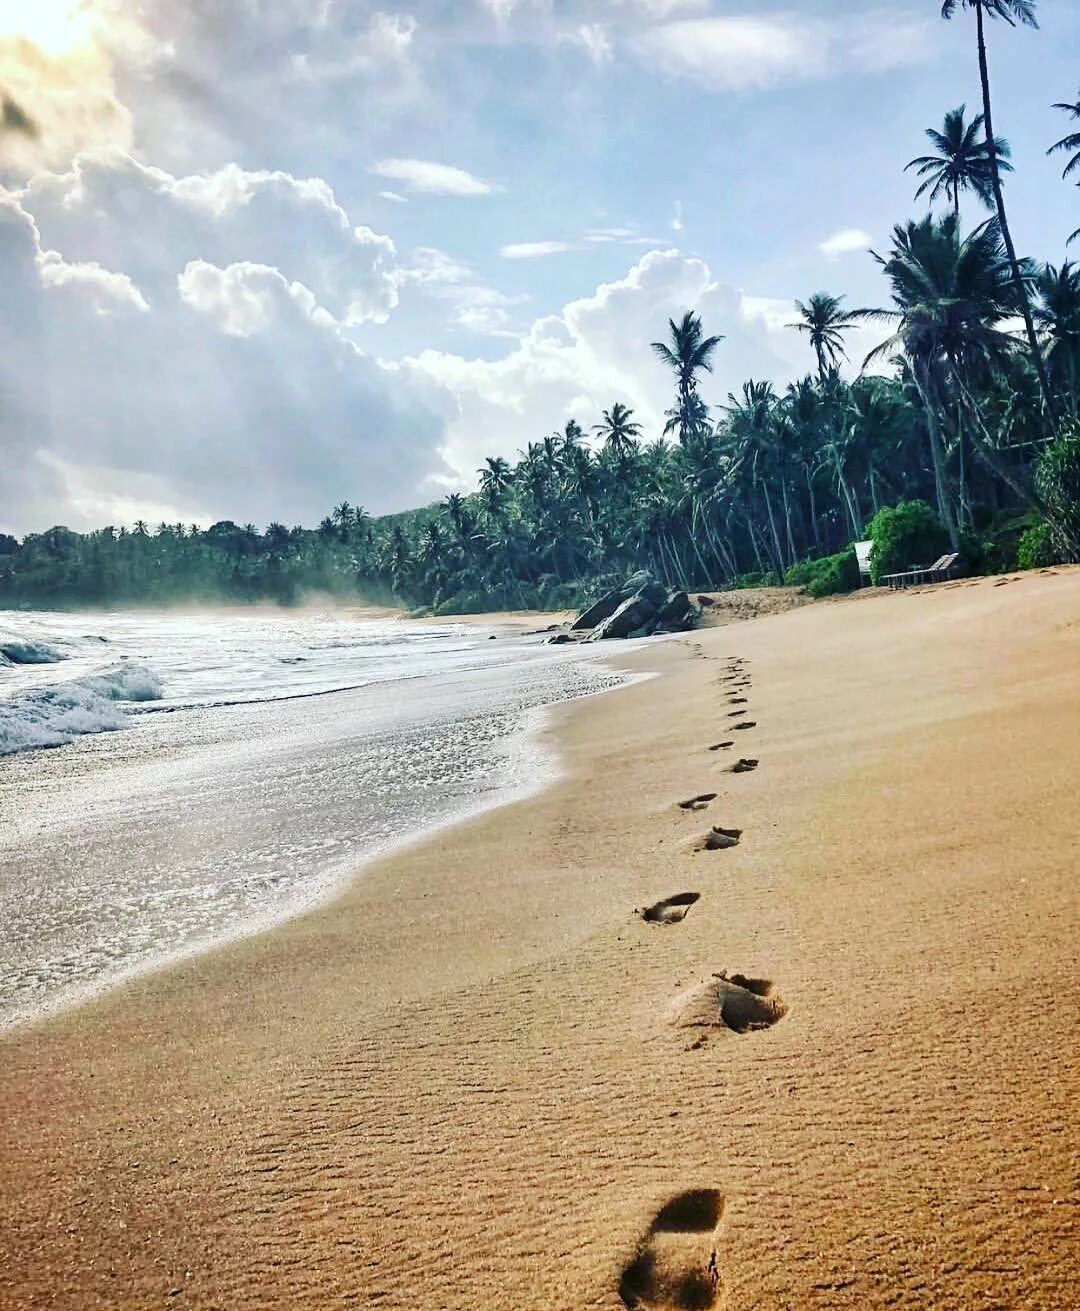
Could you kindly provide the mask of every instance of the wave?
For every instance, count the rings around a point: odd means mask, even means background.
[[[44,643],[12,640],[0,641],[0,664],[21,665],[57,663],[66,659],[66,655],[54,647]]]
[[[0,700],[0,756],[33,749],[66,745],[79,736],[119,730],[129,721],[122,703],[155,701],[162,697],[162,686],[156,675],[147,667],[133,663],[121,665],[91,676],[34,690],[16,697]]]

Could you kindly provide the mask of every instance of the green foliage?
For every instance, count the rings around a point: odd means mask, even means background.
[[[816,598],[853,591],[859,587],[859,574],[858,563],[854,548],[850,547],[843,551],[830,556],[803,562],[791,567],[785,575],[784,581],[787,585],[800,587],[809,595]]]
[[[865,530],[866,536],[873,543],[870,554],[871,580],[876,585],[886,575],[930,563],[945,552],[949,545],[948,535],[938,515],[924,500],[902,501],[894,508],[884,507],[878,511]]]
[[[1050,526],[1044,522],[1040,522],[1027,529],[1021,537],[1017,552],[1017,566],[1022,569],[1031,569],[1044,567],[1058,562],[1059,558],[1055,550]]]
[[[1035,483],[1046,507],[1051,543],[1059,561],[1080,561],[1080,421],[1074,418],[1062,426],[1058,439],[1043,452],[1036,466]]]

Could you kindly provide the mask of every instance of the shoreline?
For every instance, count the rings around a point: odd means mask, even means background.
[[[0,1043],[21,1031],[43,1025],[97,1001],[113,990],[180,966],[203,954],[226,950],[253,937],[272,933],[291,920],[324,911],[345,895],[373,863],[405,855],[443,835],[501,808],[524,802],[559,780],[562,769],[556,745],[539,746],[543,738],[551,734],[551,718],[560,706],[616,692],[621,688],[653,677],[648,673],[629,673],[619,669],[611,651],[603,660],[582,660],[582,666],[597,665],[621,680],[613,686],[586,690],[520,712],[521,726],[511,735],[506,756],[522,756],[531,749],[544,751],[543,776],[528,783],[508,779],[464,809],[431,822],[420,830],[404,833],[366,852],[342,858],[317,881],[317,885],[297,895],[295,899],[175,950],[135,964],[111,976],[87,983],[84,988],[41,1005],[35,1012],[7,1019],[0,1015]],[[337,690],[294,698],[337,695]]]
[[[1063,1306],[1076,1269],[1060,1230],[1068,1215],[1064,1099],[1078,1087],[1065,999],[1076,962],[1071,821],[1064,809],[1077,773],[1080,708],[1075,687],[1080,570],[999,590],[993,579],[852,606],[818,606],[604,656],[663,676],[548,710],[565,773],[544,789],[372,863],[330,906],[121,987],[65,1015],[4,1034],[0,1094],[13,1150],[0,1215],[1,1287],[18,1307],[321,1307],[359,1296],[361,1305],[515,1309],[618,1308],[618,1280],[660,1205],[697,1188],[726,1199],[716,1258],[731,1307],[780,1307],[824,1298],[829,1306]],[[788,1013],[765,1033],[687,1030],[670,1021],[679,997],[721,968],[772,979]],[[702,896],[681,924],[644,924],[633,909],[692,889]],[[747,714],[757,727],[729,735],[761,767],[732,776],[724,721]],[[712,822],[744,830],[734,851],[694,851]],[[751,682],[745,711],[720,681],[734,656]],[[1046,1205],[1018,1214],[1015,1187],[1045,1189]],[[720,794],[700,814],[677,805],[710,789]]]

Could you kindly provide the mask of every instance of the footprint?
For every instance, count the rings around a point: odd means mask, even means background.
[[[758,767],[759,763],[758,759],[745,758],[741,758],[725,771],[738,774],[753,771]]]
[[[735,711],[728,712],[727,717],[730,718],[736,718],[748,712],[739,709],[733,710]],[[742,703],[745,704],[747,700],[746,698],[741,698]]]
[[[682,810],[687,811],[698,811],[706,809],[711,802],[716,799],[718,794],[714,793],[708,793],[699,795],[678,803],[678,807]]]
[[[728,696],[728,703],[734,705],[742,705],[748,703],[748,698],[746,697]]]
[[[672,924],[681,922],[689,912],[690,908],[699,900],[701,893],[689,892],[670,897],[660,901],[640,912],[641,916],[646,922],[653,923]]]
[[[732,726],[732,731],[738,731],[751,729],[756,727],[756,721],[745,721]]]
[[[709,747],[709,750],[713,752],[729,748],[733,746],[734,742],[730,740],[726,740],[715,744]]]
[[[772,1027],[787,1014],[789,1008],[768,979],[748,977],[737,973],[729,975],[725,971],[713,975],[675,1000],[675,1022],[677,1026],[712,1029],[724,1027],[738,1034],[744,1034]]]
[[[718,826],[714,826],[710,831],[701,841],[697,849],[711,851],[728,849],[738,845],[742,834],[742,829],[729,829]]]
[[[694,1189],[675,1195],[659,1210],[638,1244],[635,1254],[622,1271],[617,1291],[623,1304],[634,1311],[715,1311],[723,1304],[723,1289],[717,1261],[717,1233],[724,1207],[723,1195],[712,1189]]]

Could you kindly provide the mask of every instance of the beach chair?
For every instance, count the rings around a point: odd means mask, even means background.
[[[909,570],[884,576],[880,581],[894,590],[898,590],[927,583],[936,583],[951,579],[959,572],[960,560],[960,552],[951,552],[943,555],[931,565],[910,568]]]

